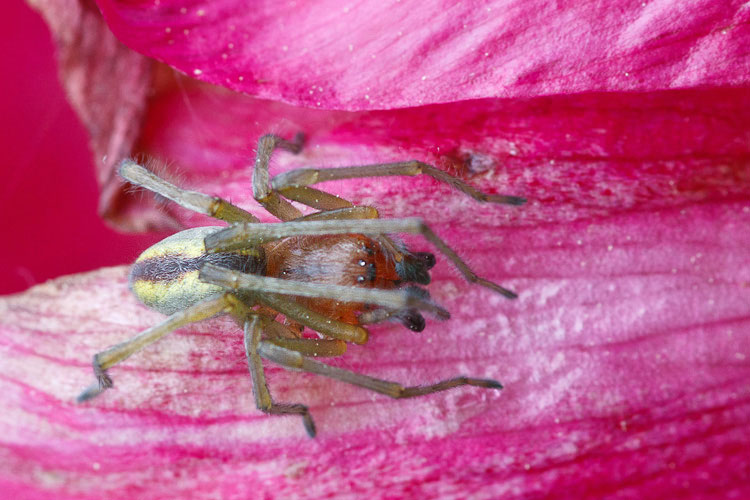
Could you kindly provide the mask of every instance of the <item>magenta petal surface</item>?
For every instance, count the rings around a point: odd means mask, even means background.
[[[630,2],[465,1],[461,2],[427,1],[405,2],[317,0],[312,2],[156,0],[140,1],[96,0],[115,35],[132,49],[161,61],[196,78],[248,94],[310,107],[356,110],[404,107],[487,97],[522,97],[591,91],[649,91],[676,88],[745,84],[750,70],[750,12],[741,1],[716,2],[711,0]]]
[[[430,321],[424,333],[414,334],[394,325],[376,328],[368,345],[353,348],[337,365],[412,385],[462,373],[497,378],[507,386],[501,393],[469,389],[398,402],[319,377],[268,368],[270,385],[276,400],[309,404],[318,423],[319,437],[309,441],[298,418],[266,416],[254,409],[239,330],[220,319],[181,330],[112,370],[116,388],[87,406],[76,406],[71,399],[91,381],[89,356],[152,325],[162,317],[141,307],[127,290],[124,267],[61,279],[0,302],[0,389],[7,411],[0,413],[2,487],[17,496],[73,498],[319,496],[523,498],[743,498],[748,497],[750,392],[750,261],[750,174],[748,170],[750,94],[733,89],[549,97],[519,101],[482,100],[402,110],[355,113],[305,110],[183,82],[180,92],[153,97],[141,144],[155,155],[169,159],[185,184],[254,208],[249,189],[251,139],[270,129],[287,136],[300,129],[309,133],[307,148],[298,156],[281,153],[273,161],[274,173],[303,165],[331,166],[409,158],[425,159],[487,191],[523,194],[531,200],[525,207],[495,207],[478,204],[429,179],[417,178],[338,182],[321,187],[356,201],[376,204],[386,216],[421,215],[483,275],[519,291],[520,299],[510,302],[464,282],[442,258],[435,269],[432,295],[454,314],[449,322]],[[196,224],[205,221],[176,210],[183,223]],[[413,237],[414,248],[430,248]]]
[[[520,300],[511,303],[457,279],[441,262],[432,294],[454,313],[449,323],[434,323],[419,336],[397,327],[377,328],[368,346],[352,348],[336,365],[411,384],[467,373],[501,379],[507,388],[499,393],[467,389],[406,401],[395,401],[318,377],[268,368],[271,389],[278,401],[307,403],[318,422],[319,438],[308,440],[297,417],[268,417],[254,409],[240,332],[228,322],[212,321],[179,331],[111,371],[117,387],[91,404],[77,407],[71,399],[91,381],[89,355],[159,321],[161,316],[140,306],[128,292],[124,267],[56,280],[0,302],[1,390],[5,407],[0,417],[2,445],[0,485],[14,497],[119,498],[290,496],[312,497],[360,494],[375,498],[410,496],[593,498],[745,498],[748,494],[750,393],[749,332],[750,269],[746,259],[750,214],[747,203],[719,202],[638,212],[565,225],[547,225],[490,232],[467,214],[457,218],[463,226],[437,225],[488,277],[502,280],[520,292]]]

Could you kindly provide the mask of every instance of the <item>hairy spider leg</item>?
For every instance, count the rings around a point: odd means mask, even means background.
[[[308,358],[298,351],[289,349],[273,341],[261,340],[261,318],[254,316],[244,324],[244,339],[249,368],[253,383],[253,391],[257,407],[264,412],[271,414],[299,414],[303,419],[304,426],[310,438],[316,434],[314,422],[307,406],[300,404],[282,404],[274,403],[267,385],[262,364],[261,357],[288,369],[304,371],[324,376],[373,391],[397,399],[417,397],[451,389],[462,386],[471,386],[494,389],[503,389],[502,385],[494,380],[460,376],[440,381],[434,384],[405,387],[398,383],[376,378],[328,365]]]
[[[253,197],[270,212],[282,221],[296,220],[303,214],[279,195],[319,210],[328,211],[353,207],[353,203],[337,196],[317,189],[304,186],[285,186],[283,193],[270,184],[269,163],[272,152],[276,149],[285,149],[296,154],[301,151],[304,141],[303,133],[298,133],[292,142],[273,134],[263,135],[259,140],[253,174]]]
[[[351,220],[374,219],[379,218],[379,213],[374,207],[368,206],[351,206],[353,207],[348,207],[317,212],[306,215],[294,220],[297,221],[328,220]]]
[[[288,141],[275,134],[264,135],[259,140],[253,175],[253,197],[271,213],[283,221],[295,220],[302,214],[279,195],[317,209],[326,211],[354,206],[351,202],[334,195],[309,187],[310,185],[326,181],[345,179],[390,176],[407,176],[426,175],[451,186],[478,201],[514,205],[520,205],[526,202],[525,198],[508,195],[494,195],[483,193],[460,179],[433,166],[417,160],[363,165],[316,169],[305,168],[292,170],[278,175],[271,179],[269,173],[269,163],[271,155],[275,149],[284,149],[296,154],[300,152],[304,143],[304,135],[298,132],[293,141]]]
[[[92,364],[96,382],[82,392],[75,400],[80,403],[94,398],[114,385],[107,370],[177,329],[224,313],[231,313],[242,326],[246,317],[253,315],[248,306],[233,293],[228,292],[221,295],[207,299],[181,311],[176,312],[160,323],[142,332],[128,340],[111,347],[94,355]],[[269,336],[269,342],[285,348],[297,351],[304,355],[319,357],[330,357],[342,355],[346,352],[346,343],[341,340],[283,338],[292,335],[285,326],[269,319],[264,329]],[[320,329],[328,335],[338,328],[351,326],[335,321],[331,321]],[[296,310],[289,313],[303,316],[316,314],[299,305]],[[364,332],[365,340],[367,333],[362,328],[353,327]],[[281,300],[268,301],[275,305]],[[327,321],[320,317],[319,322]]]
[[[205,238],[205,247],[207,252],[215,252],[230,251],[261,244],[287,237],[306,235],[326,235],[358,233],[368,235],[382,235],[390,233],[408,233],[419,234],[429,241],[442,253],[451,260],[467,281],[478,284],[511,299],[518,298],[515,293],[495,283],[478,276],[471,269],[445,242],[436,235],[424,221],[418,218],[404,218],[402,219],[375,219],[353,220],[344,219],[291,221],[279,224],[247,223],[239,223],[211,234]]]
[[[277,321],[268,321],[263,326],[263,330],[266,334],[271,342],[286,348],[297,351],[307,356],[322,357],[336,357],[345,354],[347,350],[347,342],[337,339],[319,339],[299,338],[300,332],[292,329],[284,325]],[[277,312],[272,310],[272,314],[262,314],[271,317]]]
[[[92,364],[96,382],[82,392],[75,400],[80,403],[96,397],[105,390],[113,386],[113,383],[107,372],[108,369],[170,333],[179,328],[217,315],[224,312],[230,312],[236,309],[240,304],[239,300],[230,293],[226,293],[216,297],[212,297],[171,315],[164,321],[142,332],[128,340],[113,346],[94,355]]]
[[[347,345],[344,341],[336,339],[322,339],[300,338],[293,339],[283,338],[274,338],[272,337],[267,340],[276,345],[298,352],[302,355],[316,357],[336,357],[341,356],[347,352]],[[284,326],[274,320],[268,324]],[[268,329],[264,327],[264,331]]]
[[[300,370],[328,377],[383,394],[396,399],[416,397],[446,390],[465,385],[496,389],[504,388],[499,382],[489,379],[472,378],[464,376],[460,376],[440,381],[434,384],[404,387],[401,384],[356,373],[351,371],[331,366],[315,360],[307,358],[299,353],[267,341],[261,340],[258,350],[260,356],[284,367],[295,370]]]
[[[119,174],[132,184],[142,187],[168,199],[189,210],[231,223],[242,222],[260,222],[255,216],[219,197],[210,196],[205,194],[180,188],[168,182],[132,160],[128,159],[122,162],[119,168]]]
[[[297,414],[301,416],[307,433],[311,437],[315,437],[316,433],[315,425],[307,407],[301,404],[280,404],[273,401],[268,388],[261,359],[258,353],[258,347],[261,340],[261,321],[258,316],[254,316],[244,323],[244,343],[248,365],[252,380],[252,389],[257,408],[266,413],[283,415],[290,414]]]
[[[523,205],[527,199],[508,195],[490,195],[477,190],[460,179],[430,165],[416,160],[410,161],[317,169],[304,168],[292,170],[275,176],[271,181],[272,188],[284,196],[306,203],[294,197],[300,188],[326,181],[345,179],[389,176],[414,176],[423,174],[451,186],[478,201],[514,205]]]
[[[295,154],[301,151],[304,141],[303,133],[298,133],[292,142],[273,134],[263,135],[259,140],[252,179],[253,197],[259,203],[270,213],[282,221],[292,220],[300,217],[303,214],[288,201],[280,197],[278,193],[269,187],[269,163],[271,155],[275,149],[284,149]]]

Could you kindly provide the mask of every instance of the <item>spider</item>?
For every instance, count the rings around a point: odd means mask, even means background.
[[[143,304],[169,316],[162,322],[121,343],[93,355],[93,369],[97,381],[79,395],[76,401],[85,402],[113,386],[107,370],[177,328],[227,312],[244,331],[244,343],[257,408],[269,414],[299,414],[310,438],[317,433],[307,406],[274,402],[268,390],[261,357],[290,369],[320,374],[396,398],[410,398],[466,385],[502,390],[498,381],[460,376],[429,385],[408,387],[325,364],[313,358],[344,355],[348,343],[365,344],[370,333],[364,326],[389,320],[398,322],[418,332],[426,326],[421,311],[445,320],[450,314],[431,299],[427,291],[417,285],[428,285],[435,258],[430,252],[412,252],[388,234],[395,233],[420,233],[451,261],[469,282],[478,284],[512,299],[516,294],[479,276],[419,218],[382,220],[374,207],[361,206],[308,186],[320,182],[339,179],[424,174],[448,184],[479,201],[518,205],[526,201],[520,197],[484,194],[460,180],[428,164],[413,161],[324,169],[296,169],[269,179],[268,163],[275,148],[299,154],[305,138],[300,133],[291,141],[270,134],[260,137],[252,179],[253,197],[282,223],[262,223],[253,215],[223,199],[176,187],[131,159],[123,160],[118,172],[126,181],[151,191],[190,210],[227,222],[229,227],[210,226],[184,230],[165,239],[143,252],[130,271],[130,289]],[[288,199],[319,210],[304,216]],[[306,338],[302,333],[305,326],[318,333],[319,338]]]

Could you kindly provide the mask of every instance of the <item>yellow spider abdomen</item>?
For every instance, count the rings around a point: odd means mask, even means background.
[[[224,228],[217,226],[209,226],[185,230],[175,234],[153,245],[142,253],[131,268],[130,277],[130,288],[139,300],[149,307],[165,314],[171,314],[225,291],[221,287],[203,282],[199,278],[199,272],[204,263],[208,263],[252,274],[265,274],[265,257],[262,247],[257,247],[247,250],[209,254],[205,252],[204,238],[210,234]]]

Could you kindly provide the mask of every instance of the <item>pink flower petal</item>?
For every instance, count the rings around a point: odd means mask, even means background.
[[[38,492],[80,498],[156,498],[166,496],[318,496],[357,492],[378,498],[408,495],[436,495],[524,497],[537,493],[560,498],[599,497],[606,494],[643,498],[686,496],[742,498],[750,492],[744,477],[748,464],[748,381],[750,272],[745,256],[750,215],[746,203],[719,202],[624,214],[564,225],[545,225],[476,234],[482,225],[461,217],[466,229],[449,231],[454,243],[467,236],[476,246],[469,256],[490,277],[512,283],[522,299],[510,303],[460,281],[441,262],[433,294],[455,314],[448,323],[434,323],[419,336],[397,327],[378,328],[367,347],[355,347],[336,365],[413,384],[465,373],[500,378],[508,387],[501,393],[467,389],[406,401],[395,401],[322,378],[269,368],[269,378],[276,400],[309,404],[319,426],[319,437],[309,441],[298,418],[267,417],[254,409],[239,330],[223,321],[206,322],[178,332],[112,370],[116,388],[89,405],[76,406],[71,399],[92,380],[87,359],[93,353],[155,323],[161,316],[140,307],[128,292],[123,267],[62,279],[0,302],[4,412],[0,418],[4,447],[5,491],[22,497],[34,485]],[[498,259],[497,245],[506,249]]]
[[[750,57],[745,49],[750,42],[750,13],[740,1],[718,2],[707,0],[615,3],[530,1],[398,2],[369,1],[349,3],[332,0],[298,3],[293,2],[218,0],[208,2],[177,0],[136,1],[96,0],[115,35],[132,49],[164,62],[196,78],[242,92],[304,106],[354,110],[405,107],[485,97],[520,97],[593,91],[643,91],[688,87],[744,84],[750,71]]]

